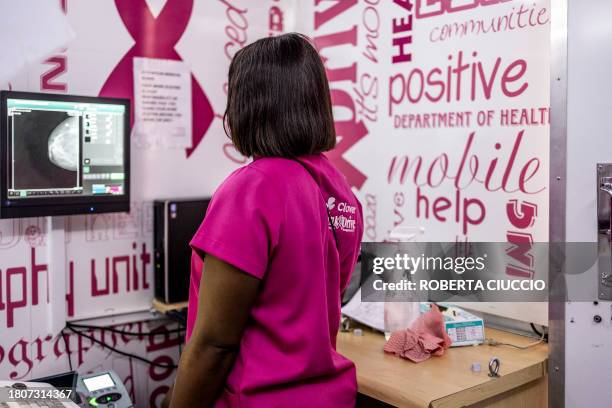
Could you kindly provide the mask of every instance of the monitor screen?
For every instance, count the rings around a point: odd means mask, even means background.
[[[2,145],[6,153],[2,155],[3,184],[2,188],[3,216],[10,212],[14,216],[49,215],[127,210],[116,206],[121,202],[129,204],[129,104],[127,100],[13,92],[3,92],[2,99],[3,132]]]

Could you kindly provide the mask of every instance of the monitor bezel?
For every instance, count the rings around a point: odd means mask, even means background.
[[[0,219],[42,216],[88,214],[112,212],[130,212],[130,197],[131,177],[130,164],[131,100],[122,98],[96,97],[74,95],[13,91],[0,91]],[[124,156],[124,169],[126,176],[124,180],[124,194],[116,196],[53,197],[45,197],[12,199],[8,198],[8,138],[7,99],[29,99],[47,101],[124,105],[125,109],[124,120],[124,130],[125,134],[123,150]]]

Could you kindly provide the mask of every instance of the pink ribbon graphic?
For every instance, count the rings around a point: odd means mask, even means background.
[[[182,60],[174,47],[183,34],[190,19],[193,8],[193,0],[168,0],[157,18],[152,15],[145,0],[115,0],[116,7],[125,26],[135,41],[134,45],[123,57],[113,70],[100,91],[99,96],[128,98],[132,100],[132,125],[134,118],[134,109],[133,96],[134,92],[133,69],[133,57],[144,57],[177,60]],[[191,77],[192,99],[192,147],[185,150],[188,158],[193,153],[203,138],[214,118],[214,113],[211,105],[200,85],[192,73]]]

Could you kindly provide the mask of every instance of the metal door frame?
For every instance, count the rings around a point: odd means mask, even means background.
[[[567,42],[568,0],[551,0],[551,36],[550,97],[551,119],[550,127],[549,232],[550,249],[549,276],[550,291],[549,302],[549,356],[548,371],[549,375],[548,398],[550,407],[561,408],[565,406],[565,317],[566,297],[564,273],[565,269],[562,253],[566,237],[566,181],[567,133]]]

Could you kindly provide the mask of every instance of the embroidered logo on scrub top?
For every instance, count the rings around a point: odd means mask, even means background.
[[[336,198],[332,196],[328,198],[326,206],[330,212],[330,215],[335,229],[347,232],[354,232],[356,223],[355,219],[356,207],[352,206],[345,202],[340,202],[336,204]]]

